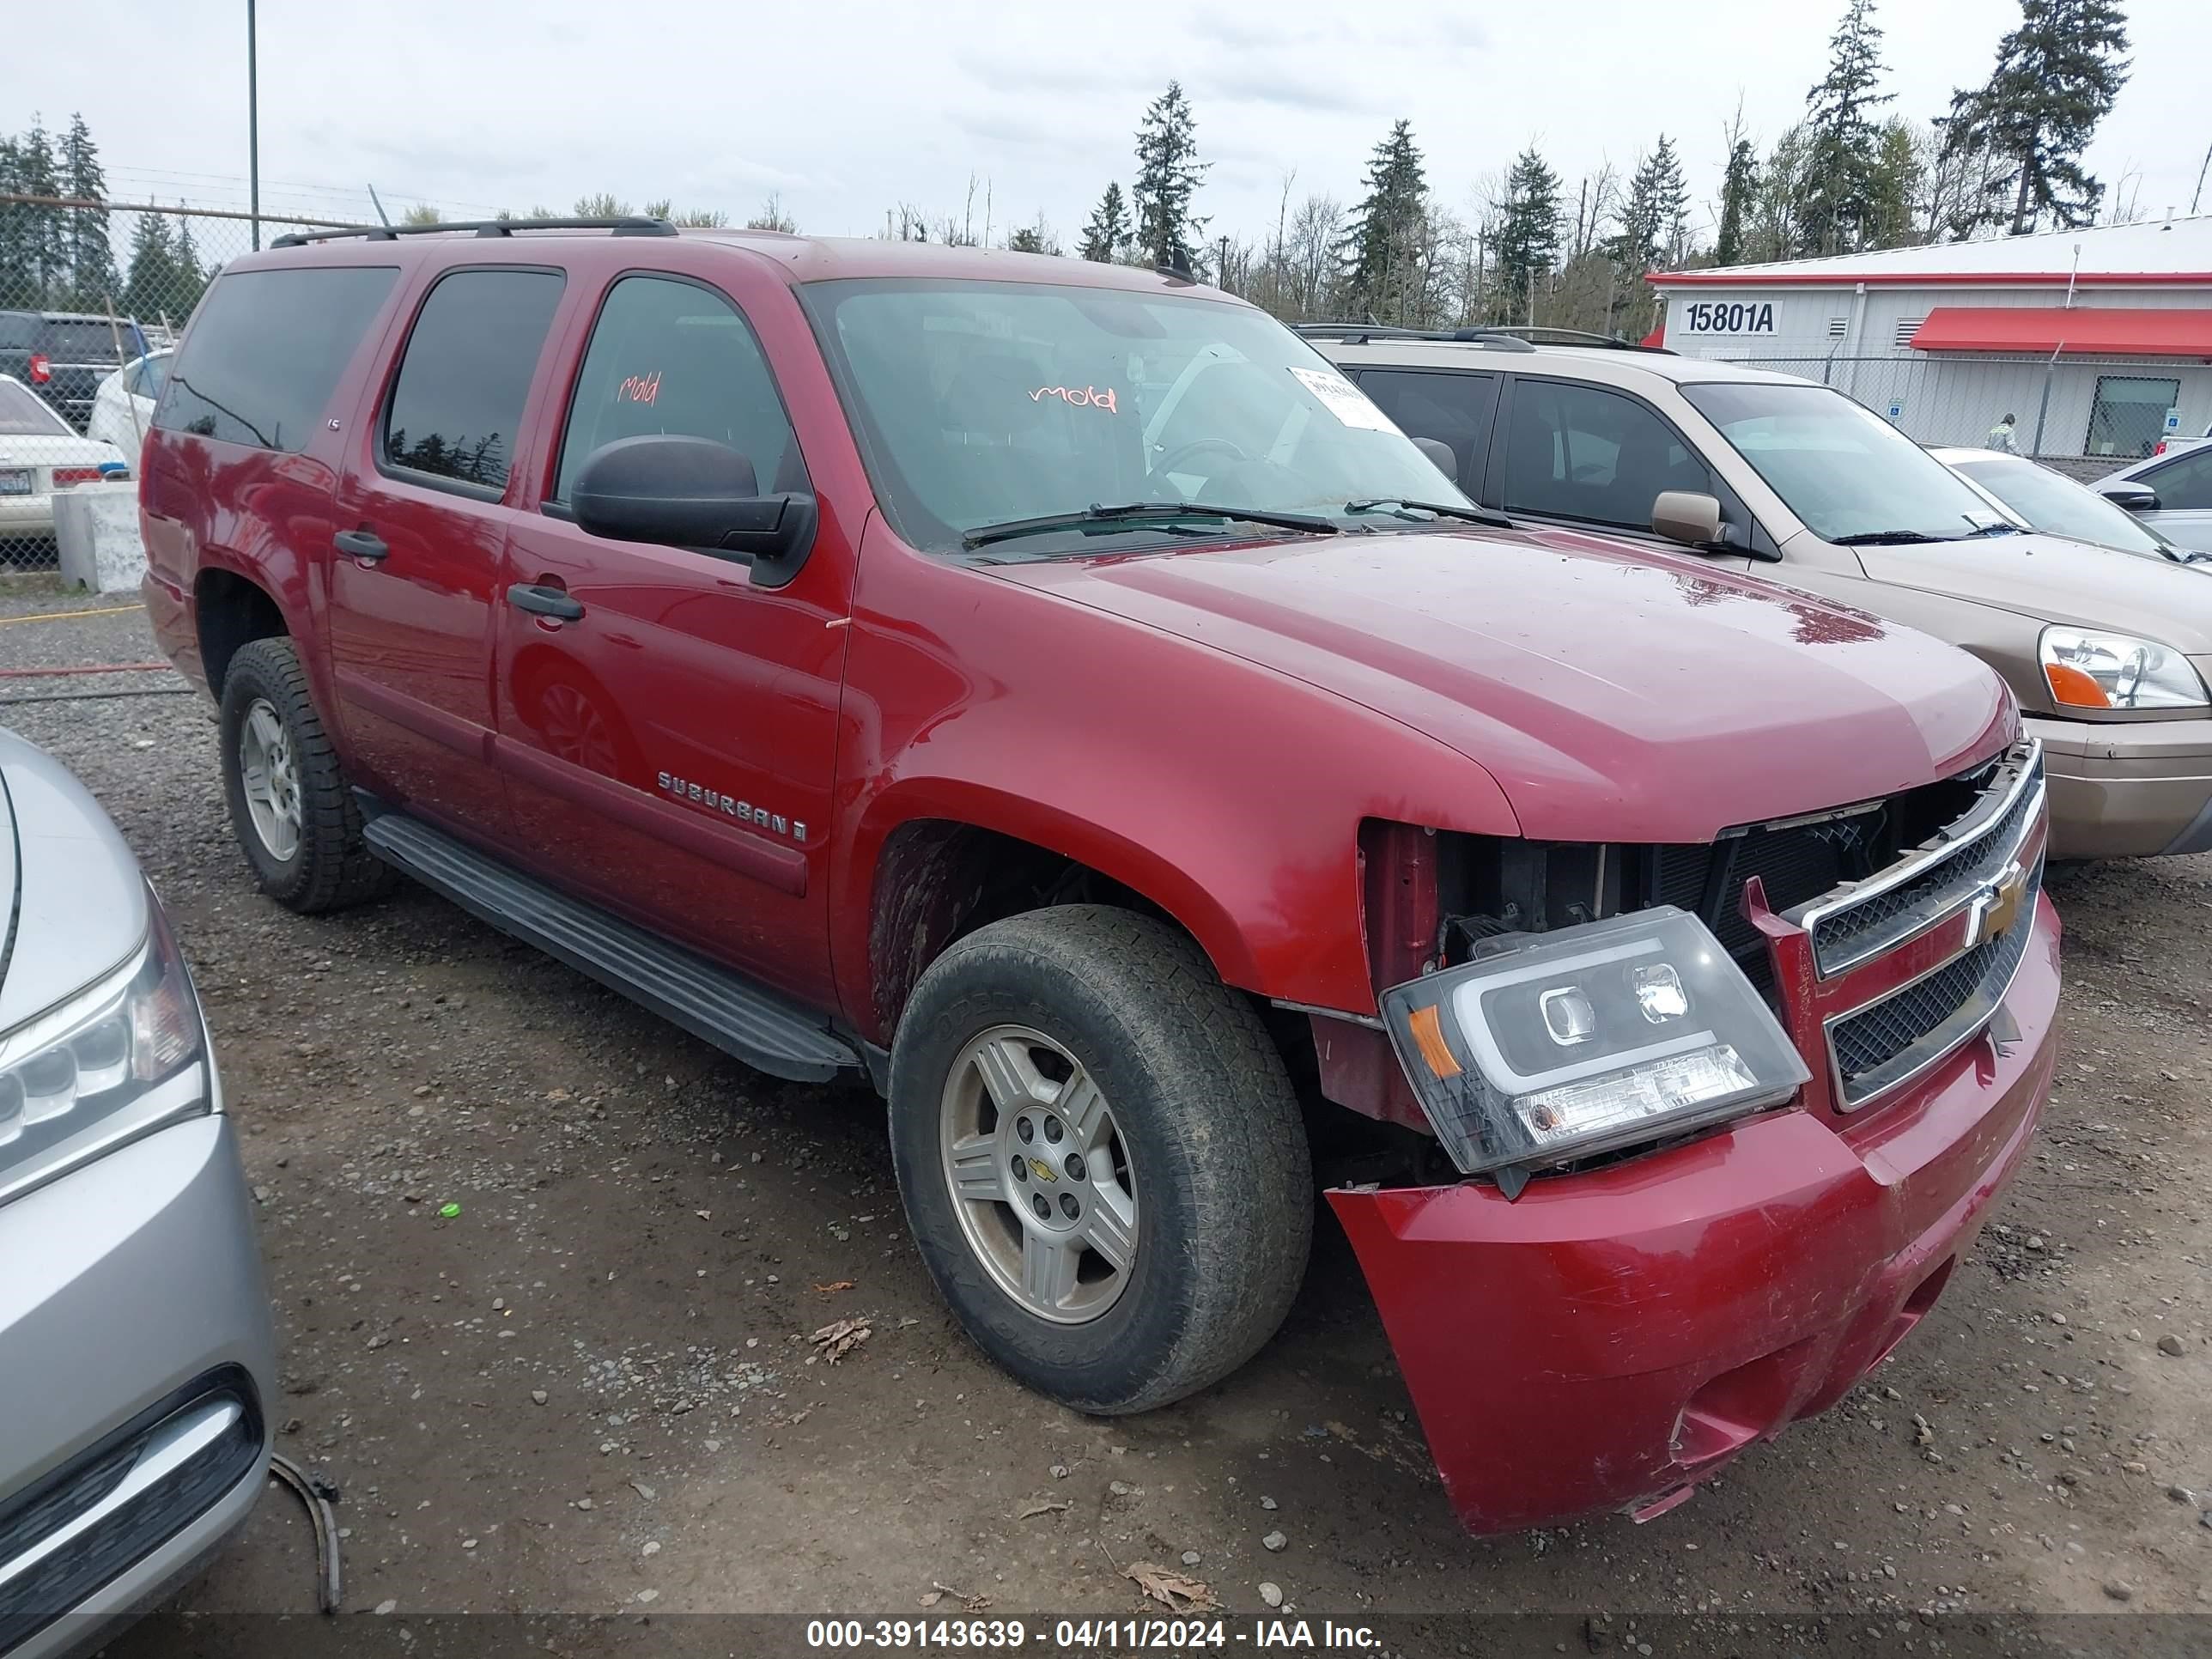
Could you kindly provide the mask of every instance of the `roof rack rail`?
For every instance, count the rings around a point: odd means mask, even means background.
[[[632,215],[617,216],[555,217],[440,222],[423,225],[349,227],[295,232],[276,238],[270,245],[274,248],[298,246],[321,240],[355,237],[374,240],[397,240],[399,237],[464,231],[482,237],[505,237],[518,230],[558,230],[605,229],[616,235],[672,236],[678,234],[677,227],[665,218]]]
[[[1498,325],[1491,332],[1510,335],[1536,345],[1562,345],[1679,355],[1668,347],[1647,345],[1617,335],[1547,325]]]
[[[1535,349],[1529,342],[1508,331],[1487,327],[1468,327],[1439,330],[1421,330],[1395,325],[1341,323],[1312,323],[1294,325],[1297,332],[1309,338],[1329,339],[1346,343],[1361,343],[1370,340],[1402,340],[1471,343],[1512,351],[1530,351]]]

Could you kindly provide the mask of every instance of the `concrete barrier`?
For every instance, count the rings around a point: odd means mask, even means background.
[[[137,592],[147,568],[140,532],[136,481],[118,483],[81,485],[55,493],[53,501],[60,577],[65,586],[83,586],[101,593]]]

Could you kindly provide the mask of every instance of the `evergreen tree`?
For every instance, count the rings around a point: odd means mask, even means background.
[[[1917,240],[1914,214],[1922,171],[1918,143],[1912,124],[1894,114],[1880,130],[1871,185],[1863,246],[1875,249],[1909,245]]]
[[[22,236],[26,273],[36,297],[33,303],[46,305],[59,299],[69,272],[66,210],[38,204],[23,204]],[[21,194],[52,199],[62,195],[62,183],[52,142],[40,118],[34,113],[31,128],[18,143],[17,188]]]
[[[166,303],[169,317],[179,324],[189,317],[214,274],[199,256],[189,219],[179,216],[173,243],[174,264],[172,289]]]
[[[1082,233],[1081,258],[1095,262],[1111,263],[1117,259],[1129,240],[1132,231],[1121,189],[1117,182],[1110,182]]]
[[[42,303],[43,295],[35,274],[36,209],[27,204],[0,203],[0,309],[36,308]],[[0,193],[24,194],[23,159],[21,144],[14,137],[0,137]]]
[[[2021,0],[2021,25],[2002,39],[1991,78],[1981,88],[1956,93],[1946,130],[1947,148],[1985,149],[1999,159],[2001,169],[1973,216],[1975,223],[2007,223],[2012,234],[2027,234],[2046,219],[2054,228],[2070,228],[2093,220],[2105,187],[2083,169],[2081,160],[2101,118],[2109,112],[2129,72],[2125,20],[2118,0]]]
[[[183,316],[168,297],[177,286],[175,253],[165,216],[146,212],[137,216],[131,239],[129,274],[122,300],[123,307],[133,316],[146,320],[158,320],[166,307],[173,317]]]
[[[1505,195],[1493,235],[1498,296],[1492,307],[1494,321],[1508,321],[1524,307],[1532,321],[1534,281],[1549,272],[1558,262],[1561,235],[1562,198],[1560,179],[1533,145],[1518,156],[1507,173]]]
[[[1686,250],[1689,191],[1671,138],[1662,135],[1653,152],[1641,159],[1631,180],[1627,198],[1620,214],[1620,228],[1607,252],[1630,278],[1638,278],[1669,263]]]
[[[1422,157],[1411,136],[1410,123],[1401,118],[1373,151],[1365,182],[1367,193],[1356,208],[1343,246],[1348,256],[1347,294],[1350,310],[1360,318],[1403,325],[1416,320],[1425,307],[1427,233],[1426,191]]]
[[[107,210],[103,206],[64,210],[64,230],[70,289],[75,305],[87,310],[100,310],[116,297],[118,283],[109,234]],[[61,152],[64,191],[70,199],[105,204],[106,181],[95,144],[81,114],[73,115]]]
[[[1881,31],[1873,20],[1873,0],[1851,0],[1831,41],[1832,58],[1826,76],[1808,94],[1809,149],[1805,182],[1806,196],[1799,216],[1800,253],[1815,254],[1851,251],[1861,244],[1870,210],[1879,139],[1871,112],[1891,96],[1874,92],[1883,69],[1880,57]]]
[[[1135,251],[1144,262],[1158,266],[1194,258],[1206,221],[1191,214],[1192,198],[1208,166],[1196,159],[1194,118],[1179,82],[1170,81],[1165,91],[1147,109],[1137,131],[1138,173],[1132,192],[1135,217]]]
[[[1747,262],[1749,231],[1758,185],[1759,164],[1755,148],[1742,130],[1740,115],[1730,132],[1728,157],[1724,170],[1715,255],[1716,264],[1728,266]]]

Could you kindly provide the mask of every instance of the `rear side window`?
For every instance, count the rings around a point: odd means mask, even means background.
[[[2137,482],[2149,485],[2158,495],[2161,509],[2200,509],[2212,507],[2212,446],[2186,453],[2182,458],[2152,471],[2138,476]]]
[[[565,280],[556,271],[501,269],[457,271],[439,281],[424,303],[410,333],[386,407],[382,453],[387,465],[495,492],[504,489],[511,465],[513,441]]]
[[[1358,374],[1360,388],[1409,436],[1443,442],[1455,456],[1454,479],[1471,494],[1479,486],[1481,459],[1486,452],[1498,397],[1498,377],[1449,371],[1368,369]]]
[[[323,416],[339,377],[389,294],[398,274],[395,267],[313,267],[236,272],[220,277],[201,302],[186,344],[172,364],[167,392],[155,410],[155,426],[262,448],[295,453],[305,447]]]
[[[1633,398],[1604,390],[1567,383],[1521,380],[1514,386],[1502,504],[1508,509],[1649,532],[1656,495],[1668,489],[1713,494],[1711,472],[1657,415]]]
[[[803,491],[808,486],[794,436],[763,353],[746,322],[726,300],[696,283],[653,276],[630,276],[619,281],[609,293],[591,337],[568,421],[554,500],[565,501],[576,473],[596,449],[622,439],[647,434],[674,434],[705,438],[734,449],[751,462],[758,492]]]

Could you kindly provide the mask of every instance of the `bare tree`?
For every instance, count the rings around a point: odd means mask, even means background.
[[[745,222],[748,229],[795,234],[799,228],[797,222],[785,207],[780,191],[771,191],[763,198],[760,210]]]
[[[1301,319],[1314,320],[1325,315],[1334,295],[1337,270],[1336,250],[1345,233],[1344,208],[1333,196],[1309,194],[1292,216],[1285,252],[1285,267],[1293,314]]]

